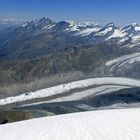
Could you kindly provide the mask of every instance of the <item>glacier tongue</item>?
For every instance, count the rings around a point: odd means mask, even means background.
[[[102,78],[94,78],[83,80],[73,82],[66,84],[64,84],[53,87],[48,88],[35,91],[36,92],[31,92],[19,95],[19,96],[4,98],[6,99],[0,99],[0,105],[13,104],[11,103],[21,102],[33,99],[48,97],[56,95],[59,95],[63,93],[68,92],[74,89],[83,88],[89,87],[95,85],[93,86],[109,85],[117,85],[122,86],[122,88],[127,86],[128,87],[140,87],[140,80],[136,80],[127,78],[117,77],[106,77]]]

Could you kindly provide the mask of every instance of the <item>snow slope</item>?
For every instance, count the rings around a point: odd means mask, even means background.
[[[109,32],[113,30],[113,28],[112,27],[108,27],[108,28],[103,29],[105,30],[100,31],[94,35],[100,36],[103,36],[107,34]]]
[[[93,28],[88,28],[84,30],[80,31],[74,35],[77,35],[86,36],[91,34],[92,33],[99,31],[101,29],[98,27],[99,28],[95,27]]]
[[[0,126],[0,139],[3,140],[140,140],[140,118],[139,120],[140,113],[140,109],[122,109],[118,110],[108,110],[96,111],[80,113],[76,113],[56,116],[36,119],[25,121],[14,123],[3,125]]]
[[[73,82],[66,84],[59,85],[57,86],[44,89],[33,92],[26,93],[18,96],[5,98],[6,99],[0,99],[0,105],[4,105],[13,103],[25,101],[37,98],[41,98],[48,97],[64,93],[68,93],[70,91],[74,89],[82,88],[86,88],[92,86],[110,85],[127,86],[127,88],[130,87],[140,87],[140,80],[136,80],[127,78],[115,77],[106,77],[104,78],[94,78],[78,81]]]
[[[122,32],[120,29],[115,29],[112,35],[107,38],[106,40],[113,38],[122,38],[126,36],[127,34]]]
[[[70,32],[74,32],[74,35],[79,36],[87,36],[91,34],[92,33],[94,33],[100,30],[101,28],[101,26],[97,24],[90,22],[86,22],[76,23],[73,21],[68,21],[69,25],[70,23],[69,28],[66,29],[66,31]]]

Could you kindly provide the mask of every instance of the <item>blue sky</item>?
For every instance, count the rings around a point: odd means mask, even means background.
[[[140,23],[140,0],[0,0],[0,18],[20,18],[24,20],[39,19],[37,18],[44,17],[49,17],[57,21],[58,20],[73,20],[80,21],[84,20],[87,21],[91,21],[99,23],[104,24],[108,22],[114,22],[119,25],[129,24],[130,23],[135,22]]]

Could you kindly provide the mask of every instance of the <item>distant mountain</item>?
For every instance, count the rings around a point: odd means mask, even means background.
[[[140,33],[140,25],[136,24],[138,23],[133,23],[131,24],[126,26],[122,29],[122,33],[123,32],[127,33],[128,36],[132,36],[139,35]]]
[[[139,25],[135,23],[126,26],[121,29],[118,27],[113,23],[109,23],[103,27],[97,24],[91,23],[92,22],[87,22],[75,23],[71,21],[65,21],[55,22],[48,18],[46,18],[44,17],[39,20],[32,21],[30,22],[26,22],[20,26],[19,26],[12,32],[11,33],[13,36],[15,33],[16,39],[17,37],[19,41],[20,40],[26,37],[30,37],[30,38],[35,36],[38,38],[43,35],[45,34],[50,35],[54,37],[56,35],[62,36],[67,36],[77,38],[86,38],[86,40],[85,44],[89,43],[89,42],[93,44],[94,42],[95,41],[91,42],[92,40],[96,40],[95,42],[102,43],[100,42],[107,41],[117,39],[116,43],[123,44],[124,46],[124,42],[129,41],[128,43],[131,43],[131,47],[134,43],[134,46],[136,46],[138,42],[139,45],[140,26],[140,25]],[[11,40],[11,41],[13,44],[13,40]],[[7,33],[10,34],[9,32]],[[125,44],[128,45],[130,44]],[[88,41],[87,39],[88,37]]]
[[[36,56],[34,55],[40,56],[44,55],[44,54],[63,49],[74,47],[83,44],[83,45],[98,44],[105,42],[110,42],[118,44],[123,46],[124,47],[130,47],[128,46],[134,47],[138,45],[140,40],[139,37],[140,32],[139,31],[139,26],[138,24],[134,24],[127,26],[122,29],[121,30],[118,26],[117,28],[114,23],[110,23],[106,25],[103,27],[97,24],[96,24],[89,22],[85,22],[77,23],[65,21],[55,22],[48,18],[43,17],[39,20],[32,21],[30,22],[26,22],[20,26],[19,26],[13,30],[8,29],[4,32],[0,33],[1,37],[0,38],[0,56],[3,57],[13,58],[16,57],[27,57],[31,58]]]

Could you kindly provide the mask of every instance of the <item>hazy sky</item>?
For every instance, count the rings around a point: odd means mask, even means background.
[[[0,19],[5,18],[20,18],[25,20],[36,19],[42,17],[49,17],[55,20],[74,20],[79,21],[83,20],[87,21],[91,21],[103,24],[109,22],[114,22],[119,25],[129,24],[130,23],[135,22],[140,23],[140,0],[0,0]]]

